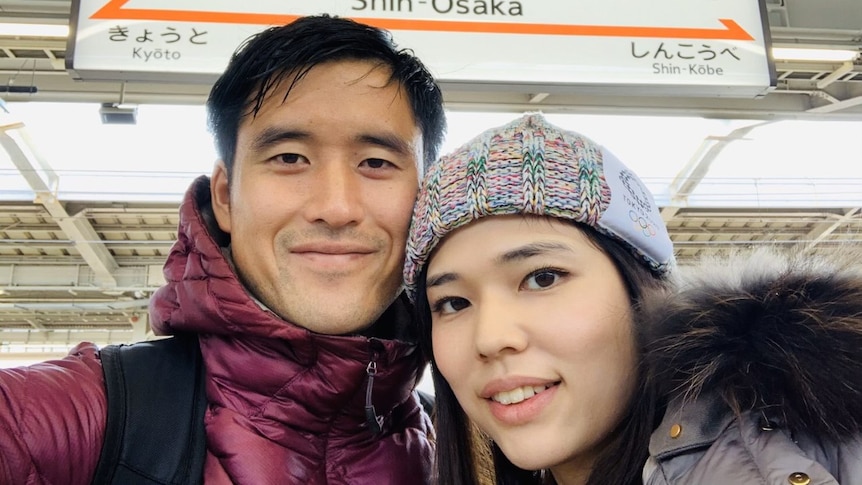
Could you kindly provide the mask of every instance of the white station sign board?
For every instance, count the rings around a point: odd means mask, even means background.
[[[221,73],[234,50],[248,37],[268,26],[286,24],[299,16],[324,13],[346,17],[391,31],[399,46],[413,49],[440,81],[529,86],[577,86],[621,93],[745,97],[759,97],[775,86],[763,0],[271,0],[73,0],[73,24],[67,66],[76,77],[86,80],[168,81],[211,82]]]

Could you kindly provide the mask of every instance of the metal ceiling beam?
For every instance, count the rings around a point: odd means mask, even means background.
[[[19,311],[42,312],[64,312],[79,313],[83,312],[96,313],[102,313],[123,312],[131,310],[147,310],[149,303],[149,297],[144,299],[95,303],[80,302],[72,303],[0,303],[0,310],[8,312],[17,310]]]
[[[860,212],[860,208],[853,208],[846,211],[843,215],[833,222],[825,222],[818,225],[806,235],[806,240],[809,241],[805,246],[805,250],[811,250],[818,244],[824,240],[837,229],[851,220]]]
[[[74,255],[66,255],[62,254],[50,255],[31,255],[23,256],[19,254],[0,254],[0,265],[15,265],[26,259],[27,263],[38,264],[55,264],[63,265],[86,264],[83,260]],[[161,269],[164,264],[166,256],[162,255],[131,255],[118,255],[115,259],[121,267],[143,265],[154,265]]]
[[[684,167],[676,176],[669,187],[671,206],[683,206],[687,204],[688,197],[696,188],[707,174],[712,164],[724,148],[734,141],[742,139],[755,128],[772,122],[766,121],[753,124],[733,130],[725,136],[712,136],[706,137]],[[661,215],[666,221],[676,213],[669,213]]]
[[[709,208],[697,207],[695,208],[687,208],[678,215],[683,218],[705,219],[710,218],[720,218],[763,221],[783,221],[790,222],[802,219],[806,221],[815,218],[841,217],[850,209],[796,208],[791,209],[775,208],[759,208],[751,207],[735,209],[725,207]]]
[[[112,250],[143,251],[159,251],[167,253],[173,245],[174,241],[161,240],[129,240],[107,241],[99,242],[99,238],[87,240]],[[0,248],[7,249],[31,249],[43,251],[70,249],[79,249],[80,245],[71,240],[44,240],[20,239],[18,240],[0,240]],[[85,256],[82,253],[82,257],[86,260]]]
[[[164,277],[161,264],[141,264],[119,267],[112,276],[115,282],[115,286],[109,289],[90,286],[86,284],[92,277],[92,269],[86,265],[72,264],[29,264],[20,262],[16,264],[0,265],[0,288],[9,293],[23,291],[107,291],[111,294],[118,292],[152,291],[165,284]]]
[[[126,329],[106,329],[102,330],[53,330],[45,332],[39,331],[0,331],[0,344],[5,343],[23,345],[54,345],[61,344],[73,345],[85,341],[98,344],[119,343],[126,343],[131,341],[134,330]],[[4,357],[4,353],[0,352],[0,358]]]
[[[117,235],[147,233],[155,235],[172,235],[177,233],[177,224],[150,224],[141,222],[136,224],[128,223],[99,223],[97,226],[98,232],[106,236],[110,234]],[[28,223],[29,224],[18,224],[6,227],[0,226],[0,232],[28,232],[32,233],[60,231],[58,226],[44,225]]]
[[[0,127],[0,144],[8,153],[13,163],[35,193],[37,202],[43,205],[69,239],[73,241],[77,250],[94,272],[94,282],[98,287],[111,288],[117,284],[113,274],[119,266],[104,244],[100,243],[100,238],[87,219],[79,215],[70,215],[56,196],[59,178],[46,161],[40,157],[29,137],[23,123],[11,123]]]
[[[41,19],[54,17],[68,21],[71,7],[71,0],[0,0],[0,16],[17,18],[25,16],[29,17],[33,17]]]
[[[679,206],[674,206],[670,205],[663,207],[660,211],[660,215],[663,221],[667,223],[673,219],[681,209]]]
[[[862,105],[862,96],[856,96],[856,97],[845,99],[834,103],[821,106],[807,110],[808,113],[832,113],[856,107]]]
[[[474,85],[441,82],[446,109],[456,111],[497,111],[520,112],[539,109],[549,113],[562,113],[654,115],[719,117],[726,118],[840,120],[862,120],[862,109],[850,107],[835,111],[807,111],[812,105],[808,93],[790,91],[788,87],[780,87],[755,102],[750,99],[669,97],[608,94],[581,93],[573,86],[557,86],[544,91],[550,95],[539,103],[531,102],[532,95],[512,86]],[[35,93],[6,93],[6,101],[77,102],[99,103],[116,101],[120,92],[121,82],[75,82],[66,72],[54,70],[48,65],[49,71],[36,71],[33,83],[39,90]],[[209,85],[155,83],[136,83],[128,82],[124,100],[130,104],[203,105],[209,90]],[[841,82],[841,86],[847,85],[847,94],[835,95],[836,99],[851,98],[862,91],[862,82]],[[20,61],[5,71],[0,58],[0,86],[18,73]],[[30,72],[17,75],[16,85],[30,84]],[[836,81],[829,88],[840,86]]]
[[[842,65],[828,75],[816,82],[816,87],[821,90],[838,80],[843,76],[854,70],[854,66],[853,62],[848,61],[843,63]]]

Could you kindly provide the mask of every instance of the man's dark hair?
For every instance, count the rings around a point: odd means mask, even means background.
[[[215,83],[207,101],[208,123],[214,138],[219,157],[223,160],[229,179],[232,171],[240,123],[245,116],[256,116],[267,97],[286,78],[293,76],[292,83],[288,88],[285,98],[289,95],[291,88],[315,66],[326,62],[346,60],[377,61],[391,70],[390,82],[399,82],[409,98],[414,118],[423,135],[424,144],[423,149],[425,165],[436,159],[446,128],[441,92],[431,74],[417,57],[408,49],[398,49],[389,32],[347,19],[326,15],[303,17],[286,25],[267,29],[249,38],[234,53],[225,71]]]

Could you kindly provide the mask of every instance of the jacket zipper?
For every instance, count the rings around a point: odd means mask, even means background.
[[[367,382],[365,402],[365,407],[366,423],[373,433],[377,434],[381,432],[384,419],[382,416],[378,416],[372,401],[373,384],[375,376],[377,372],[377,360],[379,356],[377,347],[380,347],[380,343],[375,339],[369,339],[370,357],[368,365],[366,367],[366,372],[368,377]]]

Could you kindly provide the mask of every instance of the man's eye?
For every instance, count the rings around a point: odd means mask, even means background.
[[[382,159],[372,158],[363,161],[362,164],[370,168],[374,169],[378,169],[385,168],[390,166],[394,166],[392,163]]]
[[[306,158],[303,156],[298,154],[292,153],[285,153],[275,156],[274,159],[278,162],[284,164],[294,164],[302,162]]]
[[[548,288],[554,286],[566,272],[559,270],[546,268],[532,272],[524,280],[522,284],[522,288],[530,290],[539,290]]]
[[[470,306],[469,301],[463,298],[453,297],[446,297],[448,298],[443,298],[434,303],[431,312],[443,314],[452,314],[462,310]]]

